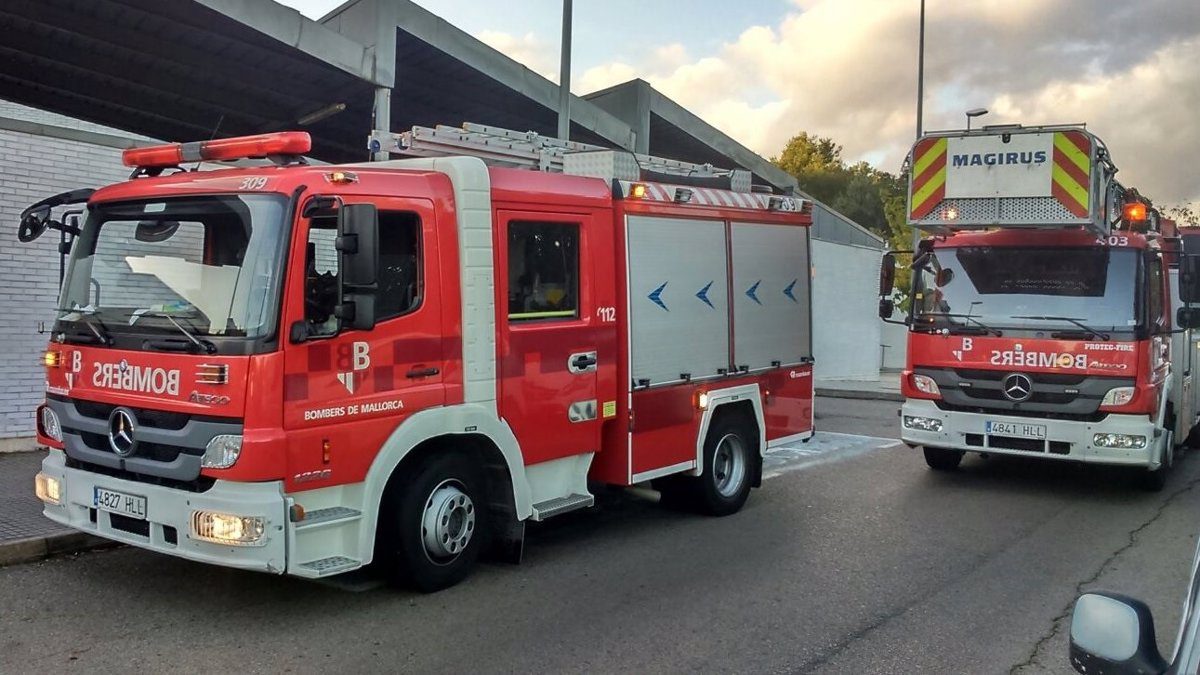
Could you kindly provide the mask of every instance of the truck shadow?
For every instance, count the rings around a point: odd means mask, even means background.
[[[1001,455],[983,456],[969,453],[957,471],[949,472],[930,471],[926,478],[928,482],[981,489],[988,488],[1026,495],[1050,492],[1065,497],[1126,501],[1152,501],[1195,479],[1200,466],[1191,456],[1200,450],[1189,449],[1178,451],[1165,487],[1158,493],[1145,488],[1142,482],[1144,469],[1111,466],[1067,461],[1048,461],[1042,458]]]

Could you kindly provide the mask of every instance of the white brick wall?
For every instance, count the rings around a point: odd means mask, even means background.
[[[53,321],[58,289],[57,233],[51,231],[32,244],[20,244],[16,238],[19,213],[30,204],[53,194],[82,187],[97,187],[126,179],[130,171],[120,163],[120,150],[77,142],[0,130],[0,318],[0,344],[3,350],[0,361],[0,438],[29,437],[35,432],[33,412],[44,395],[44,380],[40,359],[48,337],[37,333],[39,321]],[[0,116],[36,122],[111,133],[108,129],[0,101]]]

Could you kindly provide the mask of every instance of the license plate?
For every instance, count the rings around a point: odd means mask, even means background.
[[[1020,438],[1046,440],[1046,426],[1044,425],[1007,422],[987,421],[985,424],[985,432],[989,435],[997,435]]]
[[[146,520],[146,507],[147,501],[145,497],[131,495],[99,487],[94,487],[94,505],[97,509],[119,514],[142,520]]]

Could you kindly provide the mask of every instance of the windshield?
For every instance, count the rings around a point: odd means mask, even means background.
[[[930,254],[914,276],[914,325],[935,327],[984,326],[993,329],[1013,329],[1081,331],[1081,324],[1092,330],[1112,331],[1131,330],[1138,325],[1135,301],[1138,269],[1138,255],[1135,250],[1098,247],[1055,248],[964,247],[943,249]]]
[[[83,323],[82,333],[101,331],[114,337],[130,333],[168,333],[179,336],[181,326],[193,335],[251,337],[271,335],[275,326],[275,301],[281,274],[285,200],[284,196],[259,194],[192,197],[93,206],[82,231],[72,248],[71,265],[61,293],[58,317],[61,331],[63,322]]]

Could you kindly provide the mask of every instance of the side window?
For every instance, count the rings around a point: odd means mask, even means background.
[[[311,221],[308,232],[305,263],[305,321],[307,325],[307,335],[315,337],[330,336],[337,332],[339,323],[333,313],[338,302],[338,253],[335,248],[336,232],[336,218],[316,218]]]
[[[1162,260],[1157,258],[1151,261],[1149,268],[1149,319],[1151,324],[1162,325],[1164,308],[1163,287]]]
[[[508,226],[508,320],[518,321],[575,318],[579,316],[579,224],[571,224],[513,221]]]
[[[421,223],[417,214],[409,212],[379,211],[379,270],[378,281],[379,291],[376,297],[376,319],[381,321],[397,317],[414,311],[420,306],[424,290],[422,250],[420,237]]]

